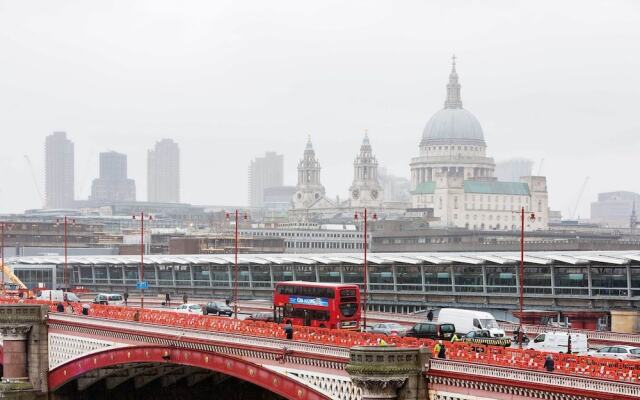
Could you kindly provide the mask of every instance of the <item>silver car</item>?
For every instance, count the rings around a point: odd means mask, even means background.
[[[379,323],[372,325],[368,332],[389,335],[405,336],[408,329],[400,324],[391,322],[385,323]]]
[[[589,353],[589,355],[596,357],[613,358],[626,360],[627,359],[640,359],[640,348],[631,346],[621,345],[615,346],[608,346]]]

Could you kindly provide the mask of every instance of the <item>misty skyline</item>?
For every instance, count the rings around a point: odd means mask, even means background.
[[[28,155],[35,167],[40,190],[44,189],[44,138],[55,131],[64,131],[75,144],[76,199],[86,198],[98,173],[98,152],[114,150],[128,155],[129,177],[136,180],[138,194],[146,193],[146,152],[161,138],[173,138],[181,148],[181,201],[196,204],[246,204],[247,168],[251,160],[269,150],[284,154],[284,184],[295,184],[296,166],[310,133],[322,170],[322,181],[329,197],[345,197],[352,180],[352,165],[366,128],[377,160],[394,175],[409,177],[409,160],[416,155],[425,123],[443,106],[452,53],[456,53],[464,106],[480,119],[487,143],[487,155],[498,161],[521,156],[535,161],[533,170],[547,176],[550,208],[565,213],[572,209],[585,178],[590,177],[578,214],[585,217],[598,192],[621,190],[640,192],[640,182],[631,175],[640,146],[640,123],[635,115],[640,91],[640,57],[635,50],[640,39],[640,7],[634,1],[550,2],[471,1],[413,2],[200,2],[140,1],[92,4],[69,1],[0,1],[0,115],[2,183],[0,189],[0,212],[17,212],[42,206],[23,155]]]

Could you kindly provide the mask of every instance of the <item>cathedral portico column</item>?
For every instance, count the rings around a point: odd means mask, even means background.
[[[0,334],[3,340],[3,372],[2,381],[24,381],[28,380],[27,363],[27,344],[28,334],[31,328],[29,325],[14,325],[12,326],[4,326],[0,327]]]

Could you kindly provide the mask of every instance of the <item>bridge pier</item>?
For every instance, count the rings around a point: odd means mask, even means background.
[[[27,304],[1,304],[0,309],[0,337],[3,343],[3,372],[0,384],[0,399],[9,399],[32,400],[46,397],[48,388],[47,382],[48,376],[48,331],[46,325],[48,310],[46,306]]]
[[[350,361],[346,368],[351,378],[352,382],[362,390],[362,400],[378,400],[382,399],[395,400],[426,400],[428,397],[426,381],[422,375],[423,369],[428,363],[430,354],[428,349],[422,348],[398,348],[391,346],[357,346],[350,349]]]

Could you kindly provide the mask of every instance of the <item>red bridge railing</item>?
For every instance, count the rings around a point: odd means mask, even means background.
[[[182,314],[172,311],[98,305],[91,305],[88,316],[123,321],[128,321],[180,328],[262,337],[286,339],[282,325],[270,322],[239,320],[223,317]],[[544,360],[548,353],[531,350],[456,342],[458,343],[445,343],[447,359],[510,368],[517,368],[535,371],[544,371]],[[564,354],[553,354],[556,372],[560,373],[621,382],[640,383],[640,361],[622,360]],[[405,347],[418,347],[423,346],[431,348],[436,344],[433,340],[411,338],[333,329],[295,326],[293,340],[329,346],[348,348],[355,346],[380,345],[383,340],[385,345]],[[35,303],[48,305],[51,312],[56,312],[57,304],[48,301],[24,300],[25,303]],[[73,310],[73,314],[81,314],[83,307],[79,304],[66,305],[66,312]],[[18,299],[7,298],[0,299],[0,303],[17,303]]]

